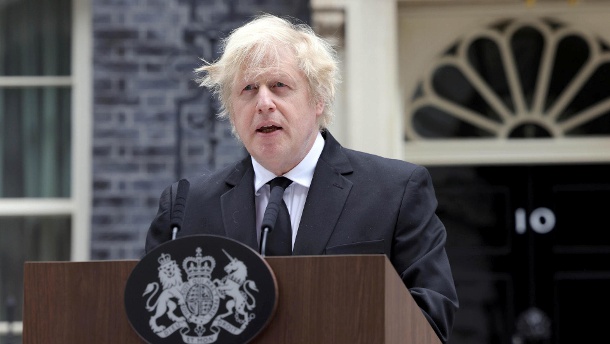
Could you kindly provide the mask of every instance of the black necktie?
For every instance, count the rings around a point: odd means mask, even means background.
[[[290,218],[286,205],[283,199],[283,195],[285,188],[289,186],[293,181],[285,177],[276,177],[268,183],[271,189],[268,206],[273,203],[280,205],[276,222],[268,236],[267,241],[266,254],[270,256],[281,256],[292,255],[292,232]]]

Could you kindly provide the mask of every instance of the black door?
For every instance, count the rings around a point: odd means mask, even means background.
[[[461,304],[453,331],[452,343],[578,343],[597,342],[605,336],[608,317],[605,312],[610,305],[610,165],[590,165],[562,165],[460,166],[430,167],[439,201],[438,213],[448,229],[448,250]]]

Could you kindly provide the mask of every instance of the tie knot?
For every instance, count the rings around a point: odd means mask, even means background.
[[[277,177],[268,182],[269,185],[270,183],[270,187],[272,190],[275,186],[279,186],[283,189],[284,189],[289,186],[292,182],[293,181],[285,177]]]

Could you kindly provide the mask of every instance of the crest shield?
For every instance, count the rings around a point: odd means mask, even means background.
[[[151,343],[247,343],[259,333],[270,321],[277,306],[277,283],[270,267],[256,251],[234,240],[219,236],[197,235],[173,240],[163,244],[147,254],[135,267],[128,279],[125,291],[125,308],[131,325],[141,338]]]

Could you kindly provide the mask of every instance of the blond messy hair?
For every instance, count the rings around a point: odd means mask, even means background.
[[[307,80],[313,104],[320,102],[324,104],[324,111],[318,122],[320,130],[327,128],[332,122],[334,115],[332,108],[337,85],[340,81],[336,51],[329,43],[315,34],[311,27],[305,24],[295,24],[286,19],[268,14],[261,14],[243,26],[232,31],[230,35],[223,40],[221,47],[222,54],[220,58],[211,64],[203,59],[204,64],[195,70],[197,75],[204,75],[196,79],[200,86],[207,87],[220,100],[221,108],[218,117],[222,119],[230,119],[232,112],[230,94],[237,75],[243,70],[248,69],[248,73],[261,73],[267,68],[280,65],[280,52],[292,52],[297,61],[298,67],[304,74]]]

